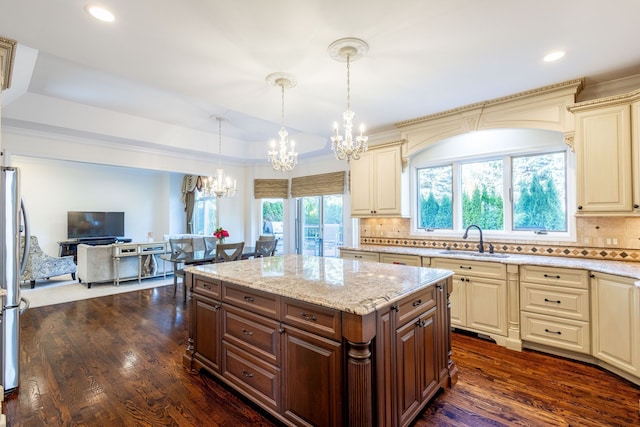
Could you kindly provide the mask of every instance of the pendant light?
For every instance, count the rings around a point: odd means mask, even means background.
[[[279,144],[276,148],[276,141],[272,140],[270,149],[268,153],[268,158],[271,163],[274,170],[284,172],[291,171],[297,163],[297,153],[294,148],[294,141],[288,139],[288,133],[284,125],[284,96],[285,88],[291,88],[295,86],[297,82],[291,75],[284,73],[272,73],[266,77],[266,81],[270,84],[280,86],[282,99],[281,108],[281,128],[279,132]]]

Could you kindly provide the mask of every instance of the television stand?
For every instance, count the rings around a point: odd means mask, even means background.
[[[94,246],[101,245],[109,245],[117,242],[124,243],[129,243],[133,240],[129,238],[109,237],[98,237],[94,238],[81,238],[65,241],[58,242],[60,246],[59,256],[67,256],[72,255],[75,263],[77,264],[77,244],[85,244]]]

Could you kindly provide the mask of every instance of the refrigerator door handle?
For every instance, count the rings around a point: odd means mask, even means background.
[[[24,224],[24,228],[25,236],[24,235],[25,242],[21,259],[20,270],[19,268],[21,278],[27,266],[28,256],[30,252],[30,228],[29,224],[27,211],[23,200],[21,197],[21,211]]]
[[[25,304],[23,307],[21,303],[21,306],[19,312],[20,315],[22,315],[25,311],[29,309],[30,305],[30,301],[27,298],[21,297],[21,302],[24,302]]]

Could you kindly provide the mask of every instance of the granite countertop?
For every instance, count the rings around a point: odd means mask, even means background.
[[[640,262],[633,262],[587,259],[557,256],[513,254],[505,254],[501,253],[491,254],[486,253],[482,255],[477,252],[454,250],[419,248],[396,246],[368,245],[362,245],[355,247],[340,247],[340,249],[406,255],[416,255],[424,257],[450,258],[497,262],[505,264],[546,266],[553,267],[574,268],[628,277],[633,279],[640,280]],[[640,286],[640,282],[636,282],[636,286]]]
[[[301,255],[281,255],[233,262],[210,264],[186,267],[185,271],[205,277],[227,281],[236,284],[290,298],[358,315],[365,315],[431,284],[452,275],[451,271],[439,269],[405,266],[372,262],[345,260],[344,259]]]

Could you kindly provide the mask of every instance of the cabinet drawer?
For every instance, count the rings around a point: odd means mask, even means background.
[[[210,298],[220,300],[220,281],[213,279],[209,279],[205,280],[194,276],[193,292],[206,296]]]
[[[522,340],[529,341],[576,352],[590,354],[590,334],[588,322],[577,321],[538,314],[534,314],[525,312],[521,312],[521,334]]]
[[[138,244],[118,244],[120,245],[115,245],[113,246],[114,250],[114,254],[116,257],[120,257],[137,255],[138,253]]]
[[[277,410],[280,406],[280,398],[281,376],[280,369],[230,344],[223,342],[222,351],[222,375],[245,392],[269,407]]]
[[[261,314],[273,319],[279,319],[279,297],[275,295],[251,289],[232,285],[225,282],[222,288],[222,300],[238,307],[244,308],[251,312]]]
[[[520,266],[520,282],[530,282],[550,285],[570,287],[584,289],[588,289],[589,281],[588,272],[584,270],[578,270],[561,268],[537,266]]]
[[[364,252],[358,251],[340,250],[340,254],[341,258],[346,259],[379,262],[379,254],[375,252]]]
[[[416,255],[405,255],[397,254],[381,253],[379,257],[380,257],[380,262],[385,263],[404,265],[417,266],[422,266],[421,257]]]
[[[496,279],[506,279],[506,265],[497,262],[483,261],[477,261],[462,259],[454,259],[434,258],[431,262],[431,267],[445,269],[453,271],[456,274]]]
[[[280,352],[279,322],[272,320],[226,305],[223,306],[223,315],[222,338],[255,355],[274,364],[279,364]]]
[[[283,320],[285,323],[303,330],[336,340],[340,340],[341,334],[341,317],[339,311],[334,310],[316,305],[294,300],[283,298],[282,303]]]
[[[428,287],[408,298],[405,298],[397,302],[396,306],[398,315],[398,326],[401,326],[418,316],[425,311],[436,305],[436,293],[438,289],[435,284]]]
[[[571,319],[585,321],[589,321],[589,291],[585,289],[579,289],[567,287],[554,286],[532,283],[521,283],[521,310],[537,313],[551,315]]]

